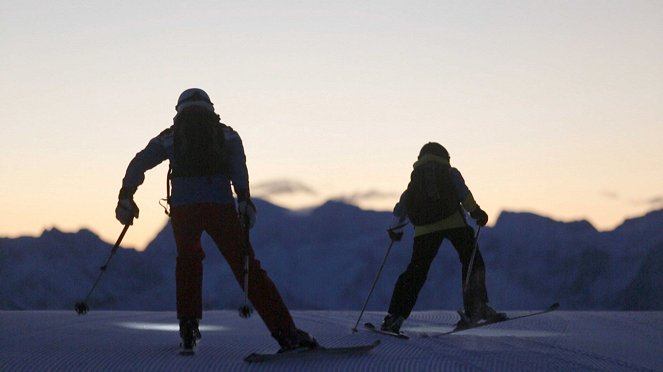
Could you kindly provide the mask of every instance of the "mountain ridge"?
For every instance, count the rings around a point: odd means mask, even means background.
[[[611,231],[597,231],[587,220],[564,222],[527,212],[502,212],[494,225],[481,230],[480,244],[487,267],[487,283],[493,307],[506,309],[534,309],[554,300],[565,303],[566,308],[588,310],[662,310],[663,304],[652,292],[659,290],[663,259],[659,253],[663,247],[663,209],[630,219]],[[328,310],[354,309],[361,306],[389,245],[386,229],[391,220],[390,212],[369,211],[338,201],[331,201],[309,211],[293,211],[257,199],[258,223],[251,233],[251,240],[257,255],[290,306],[297,309]],[[69,234],[52,227],[36,237],[0,238],[0,274],[4,279],[0,287],[0,309],[68,309],[87,292],[109,254],[111,244],[103,241],[88,228]],[[174,267],[176,252],[171,229],[167,223],[142,252],[131,249],[119,249],[91,299],[91,306],[110,309],[165,310],[174,307]],[[434,263],[415,310],[460,308],[460,266],[454,250],[445,241]],[[203,236],[206,253],[204,279],[204,307],[214,309],[236,308],[241,303],[241,293],[227,266],[208,237]],[[408,227],[402,242],[395,243],[368,307],[377,310],[386,308],[396,279],[406,266],[411,249],[412,229]]]

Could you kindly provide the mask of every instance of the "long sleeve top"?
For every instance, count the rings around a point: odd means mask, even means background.
[[[468,226],[467,223],[465,213],[460,209],[450,216],[430,224],[414,226],[414,235],[418,236],[444,230]],[[456,192],[457,197],[463,209],[471,214],[478,206],[461,173],[458,169],[451,167],[450,170],[454,188],[452,192]],[[407,214],[405,201],[407,190],[402,193],[399,202],[394,206],[393,214],[400,218],[405,218]],[[448,164],[448,160],[438,156],[426,155],[413,164],[414,168],[430,161],[442,162]]]
[[[245,154],[241,138],[238,133],[229,127],[225,127],[224,131],[227,161],[227,173],[212,176],[192,177],[173,177],[171,181],[171,205],[179,205],[199,203],[207,203],[230,204],[234,203],[231,187],[238,193],[249,189],[249,180]],[[128,166],[122,182],[122,188],[132,195],[144,181],[146,171],[153,168],[166,160],[173,161],[174,155],[174,132],[172,127],[165,130],[151,140],[144,149],[137,153]]]

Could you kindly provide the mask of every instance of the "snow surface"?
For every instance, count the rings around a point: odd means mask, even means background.
[[[81,317],[73,311],[0,311],[0,370],[5,371],[100,371],[129,370],[154,371],[186,370],[245,371],[358,371],[474,371],[569,371],[586,370],[609,371],[663,370],[663,312],[579,312],[561,311],[490,326],[449,336],[438,336],[456,321],[456,313],[449,311],[420,311],[414,313],[402,328],[411,335],[411,340],[402,340],[361,330],[357,333],[350,332],[359,314],[354,311],[294,311],[293,315],[299,327],[308,331],[325,346],[360,345],[379,339],[383,342],[369,354],[358,356],[329,356],[255,364],[244,363],[243,357],[252,352],[272,352],[278,348],[258,316],[241,320],[235,311],[208,311],[201,325],[203,338],[197,354],[193,356],[178,356],[179,337],[174,312],[93,311]],[[366,312],[362,321],[380,322],[383,312]]]

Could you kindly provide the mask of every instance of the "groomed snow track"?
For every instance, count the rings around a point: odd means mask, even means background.
[[[359,313],[347,311],[293,311],[298,326],[310,332],[324,345],[333,346],[367,344],[380,337],[382,344],[367,355],[318,357],[269,363],[247,364],[242,359],[250,352],[273,352],[278,348],[259,318],[240,319],[235,311],[208,311],[201,324],[203,338],[196,356],[178,356],[178,336],[175,315],[170,312],[118,312],[94,311],[80,317],[73,311],[0,311],[0,371],[132,371],[329,371],[574,371],[578,370],[615,371],[661,370],[663,363],[663,312],[557,312],[495,325],[448,336],[438,336],[450,328],[457,318],[454,311],[415,312],[402,329],[411,336],[411,340],[403,340],[364,331],[350,332]],[[383,313],[367,312],[362,321],[380,322]]]

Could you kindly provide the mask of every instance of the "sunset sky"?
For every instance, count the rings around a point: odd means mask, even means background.
[[[160,1],[0,1],[0,175],[0,236],[39,235],[43,229],[55,227],[69,232],[85,227],[113,242],[122,228],[113,216],[117,195],[128,162],[149,140],[171,124],[177,97],[185,88],[198,87],[207,90],[223,120],[243,137],[254,195],[275,195],[272,186],[299,192],[272,197],[276,203],[293,209],[315,205],[339,197],[371,209],[390,210],[407,183],[412,165],[421,146],[430,140],[440,142],[450,151],[452,164],[460,169],[477,200],[494,221],[501,210],[530,211],[561,220],[587,219],[599,229],[612,229],[623,220],[663,206],[663,2],[657,1],[233,1],[164,2]],[[142,215],[126,236],[124,245],[142,249],[167,222],[157,200],[165,196],[166,162],[148,173],[147,180],[135,196]]]

